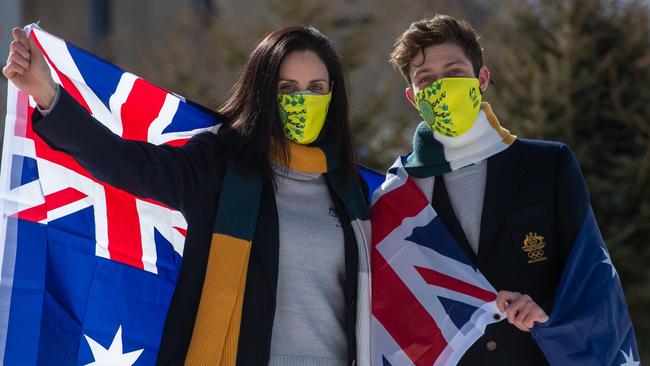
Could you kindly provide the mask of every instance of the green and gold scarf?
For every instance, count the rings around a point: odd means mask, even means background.
[[[236,359],[248,263],[259,210],[263,182],[261,178],[244,175],[237,168],[235,164],[229,163],[226,168],[214,226],[205,278],[192,336],[185,363],[189,365],[235,365]],[[299,171],[313,173],[324,173],[337,195],[342,201],[350,219],[368,219],[369,213],[365,197],[359,184],[346,181],[338,160],[325,143],[314,146],[299,145],[291,142],[289,146],[290,157],[288,168]]]

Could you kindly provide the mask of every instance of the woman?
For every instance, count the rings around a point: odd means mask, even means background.
[[[270,34],[253,51],[226,103],[218,110],[225,121],[217,133],[198,134],[182,147],[158,146],[119,138],[95,120],[64,90],[55,86],[40,50],[17,28],[13,30],[14,41],[3,74],[19,88],[34,97],[38,108],[33,117],[33,128],[50,146],[67,152],[96,177],[133,194],[162,202],[183,212],[188,224],[183,263],[164,329],[158,360],[158,364],[287,365],[338,365],[367,363],[368,311],[368,262],[363,221],[368,218],[367,206],[354,163],[349,131],[347,98],[341,64],[329,40],[312,27],[288,27]]]

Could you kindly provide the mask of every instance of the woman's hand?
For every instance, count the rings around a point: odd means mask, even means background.
[[[529,295],[506,291],[499,291],[497,296],[496,303],[501,312],[505,312],[507,316],[508,321],[519,329],[526,332],[535,325],[536,322],[543,323],[548,321],[549,317],[541,307],[535,303]]]
[[[4,76],[11,81],[22,91],[31,95],[41,109],[49,109],[56,94],[56,85],[53,80],[48,66],[41,51],[36,45],[33,40],[28,38],[22,28],[14,28],[12,31],[13,40],[10,45],[9,54],[6,64],[2,70]]]

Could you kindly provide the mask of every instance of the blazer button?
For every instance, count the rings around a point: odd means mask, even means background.
[[[492,351],[496,350],[497,346],[497,344],[496,342],[491,340],[491,341],[486,342],[486,348],[488,351]]]

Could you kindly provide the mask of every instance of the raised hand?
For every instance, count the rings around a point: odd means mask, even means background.
[[[22,28],[14,28],[12,31],[13,40],[10,45],[9,53],[6,64],[2,70],[3,75],[14,84],[22,91],[33,96],[39,107],[43,109],[49,109],[56,94],[56,85],[53,80],[48,66],[42,53],[33,40],[28,38]]]

